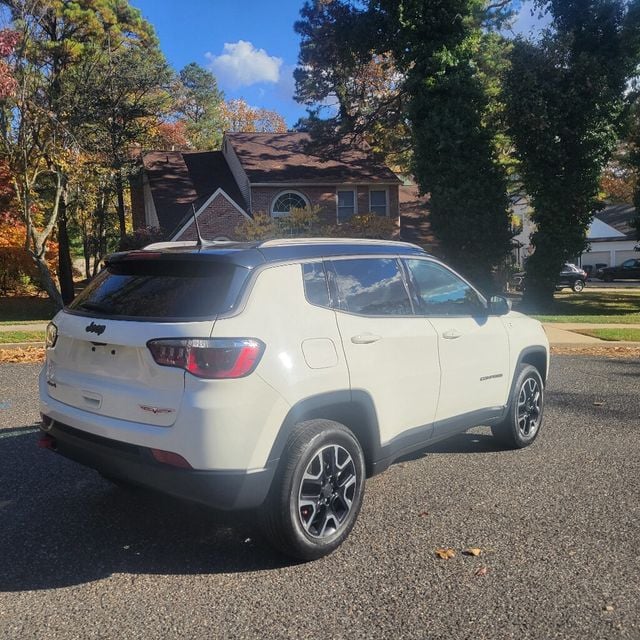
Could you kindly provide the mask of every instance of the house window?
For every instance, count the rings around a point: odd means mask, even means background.
[[[273,202],[272,209],[272,217],[279,217],[288,216],[292,209],[303,209],[309,206],[307,199],[301,193],[290,191],[292,192],[284,192],[278,195]]]
[[[369,192],[370,196],[370,209],[371,213],[382,216],[387,216],[387,192],[385,189],[379,190],[375,190],[371,189]]]
[[[337,216],[338,224],[349,220],[356,212],[356,195],[355,191],[350,189],[351,190],[337,190]]]

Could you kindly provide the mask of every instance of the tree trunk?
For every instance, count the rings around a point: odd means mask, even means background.
[[[121,171],[119,169],[116,174],[116,184],[117,206],[119,225],[120,240],[123,240],[126,234],[126,222],[125,213],[124,192],[124,188]]]
[[[67,206],[66,199],[63,195],[60,205],[57,224],[59,252],[58,257],[58,274],[62,299],[66,305],[73,300],[74,296],[73,272],[68,233],[67,226]]]
[[[57,288],[44,258],[42,257],[33,256],[33,259],[38,269],[41,284],[54,304],[57,310],[63,309],[64,302],[60,293]]]
[[[535,248],[527,263],[527,274],[525,280],[525,290],[523,298],[523,306],[527,311],[539,313],[550,310],[554,302],[555,287],[565,259],[565,252],[558,239],[547,233],[543,233],[539,230],[532,235],[531,241]]]
[[[83,248],[84,264],[85,278],[88,280],[91,276],[91,260],[90,245],[90,241],[87,237],[86,230],[83,239]]]

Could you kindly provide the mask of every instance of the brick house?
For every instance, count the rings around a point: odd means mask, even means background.
[[[320,218],[328,224],[342,223],[358,213],[372,213],[399,219],[399,189],[402,182],[388,167],[372,159],[365,151],[354,149],[343,155],[340,160],[324,160],[304,151],[308,136],[303,133],[226,133],[220,151],[183,152],[179,151],[155,151],[146,153],[142,159],[142,170],[131,183],[131,198],[134,229],[149,226],[162,228],[170,240],[195,240],[192,204],[204,239],[234,239],[234,230],[242,221],[264,212],[275,217],[286,216],[293,207],[318,206]]]
[[[259,213],[265,213],[275,217],[287,215],[293,207],[318,206],[321,219],[328,224],[342,223],[354,214],[371,213],[399,220],[401,180],[384,164],[374,161],[364,150],[352,149],[338,160],[324,160],[305,151],[308,135],[303,133],[227,133],[224,137],[221,151],[196,152],[160,151],[146,153],[142,160],[142,171],[132,180],[131,193],[134,229],[149,226],[162,228],[170,240],[195,240],[192,204],[204,239],[235,239],[234,232],[239,223]]]

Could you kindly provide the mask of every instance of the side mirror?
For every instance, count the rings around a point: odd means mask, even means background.
[[[511,300],[502,296],[492,296],[489,301],[489,315],[497,315],[499,316],[508,314],[510,311],[512,306],[511,304]]]

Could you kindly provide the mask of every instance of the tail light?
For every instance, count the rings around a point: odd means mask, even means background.
[[[227,379],[240,378],[248,375],[256,368],[265,349],[265,344],[256,339],[234,338],[192,339],[161,339],[149,341],[147,345],[156,363],[160,365],[181,368],[198,377],[210,379]]]

